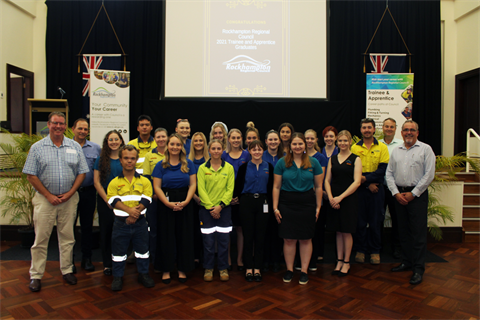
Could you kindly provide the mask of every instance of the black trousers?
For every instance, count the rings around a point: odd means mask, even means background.
[[[425,268],[425,259],[427,247],[427,221],[428,199],[428,189],[419,197],[417,197],[405,206],[401,205],[397,200],[395,204],[398,220],[398,229],[400,236],[400,241],[402,249],[402,255],[403,263],[408,266],[411,266],[414,273],[424,274]]]
[[[93,222],[96,204],[95,201],[96,194],[96,190],[93,185],[89,187],[83,187],[78,189],[79,201],[77,207],[77,216],[75,220],[74,227],[75,228],[78,217],[80,217],[81,233],[81,244],[82,258],[91,258],[92,254],[92,236]]]
[[[394,252],[401,249],[398,227],[398,220],[396,208],[395,202],[396,203],[396,198],[392,196],[391,192],[386,185],[384,185],[385,193],[385,199],[384,203],[385,213],[388,205],[388,207],[390,214],[392,226],[391,229],[391,246],[392,252]]]
[[[112,233],[115,216],[114,212],[108,206],[101,197],[97,195],[97,210],[99,218],[100,236],[100,248],[101,246],[103,264],[104,268],[112,268]]]
[[[246,269],[261,269],[263,266],[265,241],[267,226],[269,215],[274,213],[264,213],[263,207],[264,207],[266,197],[261,195],[260,197],[255,198],[251,195],[242,194],[240,197],[240,204],[239,209],[244,238],[244,244],[243,261]]]
[[[168,208],[160,201],[158,201],[158,225],[157,246],[156,250],[154,268],[166,272],[172,272],[175,267],[175,261],[177,264],[177,270],[187,273],[194,269],[194,220],[192,199],[188,205],[180,211],[174,211]],[[163,191],[169,195],[169,202],[184,201],[188,192],[188,188],[174,189],[162,188]]]

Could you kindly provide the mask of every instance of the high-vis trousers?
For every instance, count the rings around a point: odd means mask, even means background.
[[[217,261],[219,270],[227,269],[229,267],[228,260],[228,254],[229,234],[232,230],[231,221],[231,207],[227,206],[221,211],[219,219],[215,219],[211,216],[210,211],[201,206],[199,213],[200,219],[200,226],[203,238],[204,250],[204,260],[203,264],[205,269],[213,269],[215,260],[215,242],[217,245]]]

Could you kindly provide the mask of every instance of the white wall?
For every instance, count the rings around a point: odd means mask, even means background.
[[[0,97],[0,120],[7,120],[6,93],[6,63],[33,72],[35,84],[34,90],[35,98],[45,98],[46,94],[46,70],[45,47],[46,20],[47,8],[43,0],[0,0],[0,93],[3,93],[3,99]]]

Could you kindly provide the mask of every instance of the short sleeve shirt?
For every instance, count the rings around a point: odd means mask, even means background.
[[[79,144],[71,139],[64,137],[61,145],[58,147],[53,143],[49,135],[31,146],[25,165],[23,169],[23,173],[37,176],[47,190],[54,195],[59,195],[68,192],[72,187],[77,175],[90,172],[83,151]]]
[[[102,185],[105,190],[106,191],[109,184],[113,179],[122,174],[123,170],[119,159],[110,159],[110,172],[109,174],[104,182],[100,181]],[[100,157],[98,157],[95,162],[94,166],[94,170],[101,171],[100,168]]]
[[[154,170],[153,169],[152,177],[162,179],[162,187],[175,189],[187,187],[190,185],[190,176],[197,173],[194,165],[191,160],[187,159],[189,171],[185,173],[181,171],[181,162],[177,165],[173,166],[171,164],[168,168],[163,168],[163,160],[157,163]]]
[[[322,167],[318,161],[314,158],[310,157],[311,167],[309,168],[298,168],[294,161],[291,167],[286,168],[285,163],[285,158],[281,158],[277,163],[274,170],[274,174],[282,176],[282,183],[281,190],[292,192],[305,192],[313,189],[314,185],[314,176],[319,175],[323,173]]]

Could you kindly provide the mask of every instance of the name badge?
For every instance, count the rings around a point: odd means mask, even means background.
[[[268,213],[268,204],[266,203],[264,204],[263,205],[263,213]]]
[[[75,149],[66,149],[66,153],[74,154],[78,154],[77,153]]]

